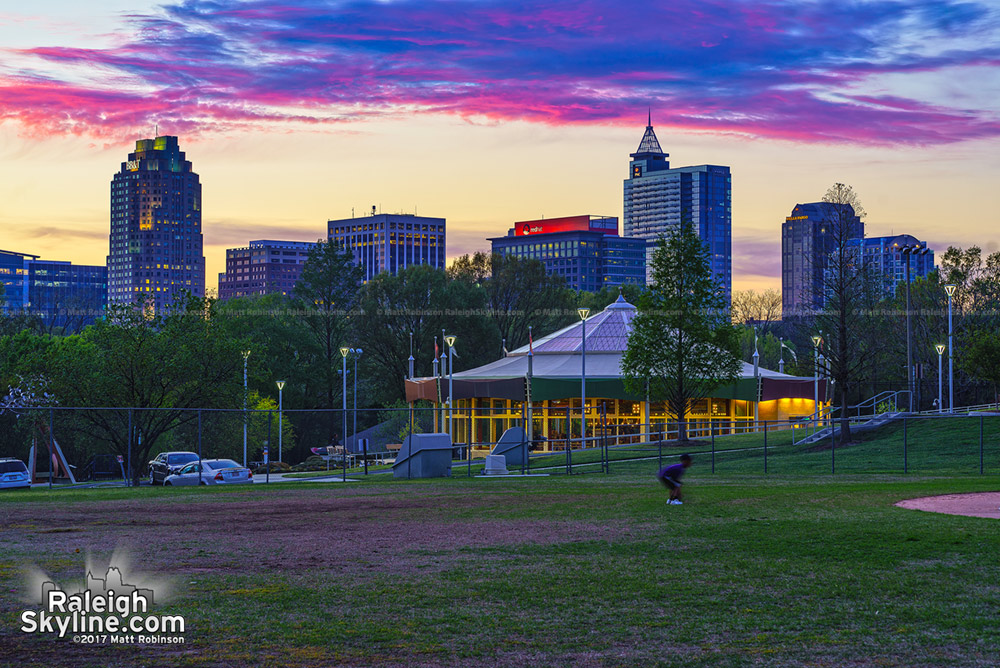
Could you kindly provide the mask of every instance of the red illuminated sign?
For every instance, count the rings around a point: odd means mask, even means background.
[[[588,215],[566,217],[517,222],[514,226],[516,236],[524,236],[571,231],[590,231],[601,232],[606,235],[618,236],[618,222],[616,218],[593,218]]]

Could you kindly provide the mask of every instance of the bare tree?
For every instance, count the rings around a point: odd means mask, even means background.
[[[770,332],[780,320],[782,316],[782,295],[778,290],[768,289],[761,292],[757,292],[753,290],[741,290],[733,292],[731,308],[732,323],[737,325],[756,326],[759,334],[764,335]]]
[[[875,307],[880,297],[874,259],[864,252],[862,218],[866,215],[856,192],[848,185],[836,183],[824,195],[823,202],[827,204],[820,224],[824,235],[825,252],[815,260],[824,262],[823,279],[816,302],[821,305],[813,321],[814,333],[823,332],[822,352],[826,360],[826,369],[834,384],[834,396],[840,408],[841,443],[850,441],[848,408],[849,394],[857,384],[861,383],[883,348],[885,337],[877,335]]]

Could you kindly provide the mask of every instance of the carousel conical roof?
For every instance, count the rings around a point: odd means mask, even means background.
[[[632,331],[632,322],[637,312],[636,307],[626,301],[621,294],[618,299],[603,310],[586,320],[586,353],[616,352],[621,353],[626,350],[629,336]],[[580,321],[537,340],[533,345],[534,354],[582,352],[584,323]],[[526,345],[511,352],[509,356],[527,355],[530,347]]]

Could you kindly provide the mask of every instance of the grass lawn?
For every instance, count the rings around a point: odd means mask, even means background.
[[[996,520],[923,513],[893,507],[898,500],[930,494],[1000,490],[997,476],[797,475],[736,470],[712,475],[701,456],[689,473],[687,504],[670,508],[652,476],[657,461],[615,463],[612,474],[483,480],[475,478],[405,482],[381,476],[357,483],[256,485],[252,488],[108,489],[0,494],[0,666],[408,666],[995,666],[1000,655],[1000,532]],[[185,646],[87,646],[18,632],[23,568],[34,564],[60,582],[82,579],[87,555],[106,561],[116,547],[130,549],[133,569],[169,581],[174,595],[154,612],[186,616]],[[829,452],[802,452],[792,456],[828,460]]]

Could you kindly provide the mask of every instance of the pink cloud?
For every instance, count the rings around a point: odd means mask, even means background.
[[[996,35],[989,13],[974,3],[945,0],[925,0],[904,6],[885,0],[847,6],[827,0],[805,5],[794,0],[719,3],[691,0],[631,5],[608,0],[558,0],[542,3],[513,0],[425,0],[273,3],[262,0],[184,0],[163,6],[163,14],[132,16],[132,29],[111,49],[86,49],[46,46],[17,53],[38,63],[36,69],[0,75],[0,121],[16,121],[31,134],[70,132],[98,137],[121,136],[163,120],[184,133],[211,133],[237,127],[283,128],[296,123],[342,123],[375,115],[413,112],[556,124],[633,124],[644,108],[653,106],[658,124],[684,131],[728,133],[801,142],[845,142],[869,144],[931,144],[1000,135],[996,109],[963,109],[911,99],[899,90],[882,95],[851,96],[849,87],[871,75],[998,62],[1000,51],[985,37],[979,47],[920,55],[906,48],[891,49],[892,40],[919,34],[924,40]],[[82,65],[88,69],[87,84],[68,75]],[[876,45],[868,35],[877,33],[884,38]]]

